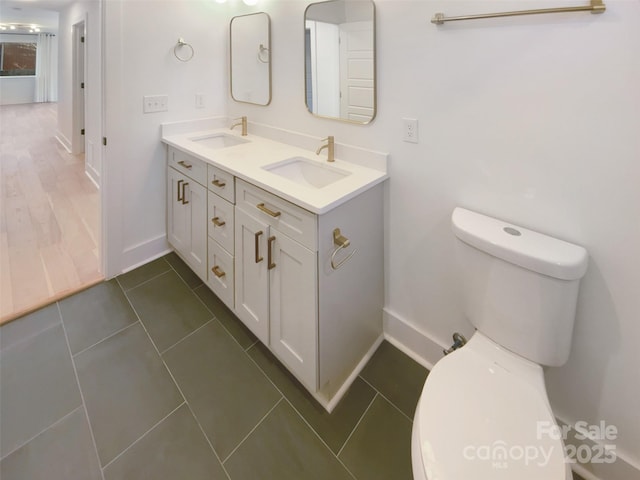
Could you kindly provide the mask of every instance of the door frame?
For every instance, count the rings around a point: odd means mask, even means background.
[[[85,127],[85,120],[91,112],[86,112],[85,89],[81,86],[86,81],[87,73],[87,63],[85,43],[85,39],[87,34],[87,23],[86,18],[73,24],[72,29],[72,120],[71,151],[73,155],[84,153],[86,149],[85,146],[85,135],[81,133]]]

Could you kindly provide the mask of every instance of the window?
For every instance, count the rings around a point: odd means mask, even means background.
[[[0,42],[0,76],[34,76],[36,68],[36,43],[24,43]]]

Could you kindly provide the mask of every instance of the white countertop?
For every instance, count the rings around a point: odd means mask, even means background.
[[[185,133],[163,134],[162,141],[205,162],[220,168],[244,180],[317,214],[323,214],[388,178],[386,171],[366,167],[336,158],[335,162],[328,164],[326,148],[318,156],[312,151],[250,134],[243,137],[239,133],[228,128],[218,128]],[[349,175],[333,183],[321,188],[302,185],[264,169],[264,167],[294,157],[301,157],[349,172]],[[245,139],[249,142],[225,148],[212,149],[190,139],[217,134],[229,135]]]

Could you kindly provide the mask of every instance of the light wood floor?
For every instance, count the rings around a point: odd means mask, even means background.
[[[99,270],[99,194],[97,189],[84,173],[84,155],[70,155],[55,139],[57,120],[57,105],[53,103],[0,106],[0,324],[42,305],[102,280]]]

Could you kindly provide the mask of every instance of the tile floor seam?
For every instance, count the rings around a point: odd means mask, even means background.
[[[360,375],[358,376],[364,381],[372,388],[383,398],[395,408],[399,412],[412,424],[413,424],[413,419],[411,418],[405,413],[387,397],[369,382]]]
[[[130,444],[128,446],[102,467],[104,471],[112,464],[146,436],[163,422],[184,405],[187,403],[183,399],[183,402],[181,403],[164,417],[156,423],[139,437]]]
[[[44,429],[31,437],[9,452],[5,455],[0,458],[0,463],[6,459],[11,455],[31,442],[43,434],[69,417],[74,413],[83,407],[82,403],[76,407],[71,411],[48,426]]]
[[[256,340],[245,352],[248,358],[255,364],[258,369],[281,395],[282,397],[309,428],[317,437],[321,442],[338,461],[353,478],[357,480],[355,476],[338,457],[319,434],[287,397],[279,388],[268,375],[249,354],[248,351],[260,341]],[[368,408],[367,408],[362,416],[367,412]],[[373,390],[377,393],[377,391]]]
[[[130,324],[112,333],[100,340],[76,353],[71,353],[72,357],[73,358],[102,343],[108,340],[114,336],[135,325],[141,321],[139,319]]]
[[[218,461],[221,467],[225,473],[228,479],[231,480],[231,476],[230,475],[224,466],[223,463],[210,440],[205,431],[186,398],[185,396],[185,401],[186,405],[204,437],[211,450]]]
[[[73,370],[81,400],[84,411],[85,417],[92,441],[93,448],[100,471],[101,479],[105,480],[102,464],[98,451],[94,433],[88,413],[84,396],[77,371],[77,369],[70,345],[59,302],[56,302],[56,306],[60,317],[64,335],[71,361]]]
[[[177,346],[184,341],[206,326],[210,323],[215,320],[215,317],[213,317],[205,322],[205,323],[186,335],[186,336],[182,338],[175,343],[168,347],[166,349],[158,353],[162,356],[170,350]]]
[[[286,396],[283,396],[284,399],[301,419],[309,428],[316,436],[327,449],[332,456],[340,463],[351,476],[354,480],[358,480],[355,476],[347,467],[338,456],[339,455],[333,452],[333,451],[320,435],[298,410]],[[365,411],[365,414],[368,409],[368,407]],[[356,424],[356,428],[359,423]]]
[[[229,480],[231,480],[231,478],[223,464],[222,460],[216,451],[214,447],[196,415],[191,406],[186,396],[183,392],[177,380],[162,355],[160,355],[160,359],[165,367],[178,391],[182,397],[194,420],[198,426],[205,439]],[[208,321],[207,324],[214,320],[214,319]]]
[[[165,259],[166,263],[169,264],[171,271],[172,269],[192,293],[198,286],[205,285],[205,283],[185,261],[179,256],[176,254],[180,260],[184,262],[187,267],[193,272],[202,283],[199,284],[193,287],[192,287],[188,284],[186,280],[169,261]]]
[[[245,436],[239,443],[227,456],[222,463],[223,466],[231,457],[242,445],[251,435],[264,421],[271,413],[283,400],[285,396],[281,396],[281,397],[265,414],[258,422]]]
[[[368,412],[371,408],[375,400],[380,393],[376,391],[376,393],[363,413],[354,427],[350,433],[347,437],[342,446],[336,455],[338,457],[340,456],[344,449],[347,444]]]
[[[250,345],[246,348],[242,346],[242,345],[236,338],[223,323],[216,317],[214,312],[214,318],[220,325],[225,331],[244,352],[247,353],[249,349],[259,342],[258,338]]]
[[[127,289],[123,287],[119,280],[119,276],[126,275],[126,273],[116,276],[115,279],[125,294],[129,291],[135,289],[156,279],[171,272],[172,270],[175,272],[172,268],[170,264],[164,260],[169,265],[169,269],[168,269],[149,278]]]

